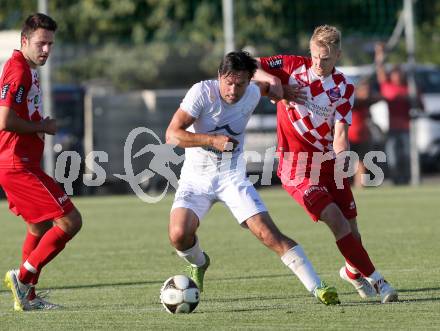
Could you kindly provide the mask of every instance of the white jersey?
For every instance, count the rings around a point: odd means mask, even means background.
[[[252,83],[248,87],[245,93],[237,103],[231,104],[225,103],[221,97],[220,93],[218,80],[206,80],[193,85],[184,98],[179,107],[197,120],[188,128],[188,132],[210,134],[220,134],[227,135],[237,140],[239,143],[235,150],[231,153],[222,153],[208,148],[196,147],[186,148],[184,165],[182,171],[182,175],[186,172],[190,172],[207,170],[207,171],[236,168],[244,170],[245,166],[242,155],[243,151],[245,128],[254,110],[258,104],[261,96],[260,90],[258,86]]]

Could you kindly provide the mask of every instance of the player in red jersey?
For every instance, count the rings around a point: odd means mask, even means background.
[[[380,294],[382,302],[396,301],[398,297],[397,292],[389,285],[375,268],[362,244],[356,221],[357,211],[348,180],[342,175],[347,151],[349,151],[348,130],[351,120],[354,86],[334,67],[341,55],[340,40],[340,33],[335,27],[324,25],[316,28],[310,42],[311,58],[291,55],[282,55],[258,58],[260,68],[253,78],[271,83],[271,94],[289,99],[289,94],[293,86],[298,86],[307,93],[307,101],[302,105],[292,102],[288,108],[282,101],[277,103],[277,126],[278,146],[277,151],[280,157],[278,176],[282,179],[283,188],[301,205],[315,222],[319,220],[326,223],[335,236],[337,246],[346,260],[346,265],[340,269],[340,277],[354,285],[362,297],[366,297]]]
[[[12,56],[5,64],[0,80],[0,183],[7,197],[10,209],[14,214],[22,216],[27,226],[27,232],[22,249],[22,262],[19,269],[8,271],[5,276],[5,284],[11,289],[14,299],[14,309],[18,311],[27,310],[54,309],[60,306],[44,300],[34,292],[42,268],[64,249],[67,242],[80,230],[82,223],[81,215],[64,192],[53,179],[43,172],[40,166],[44,145],[44,134],[54,135],[57,129],[55,119],[43,118],[42,97],[37,68],[44,65],[51,51],[57,26],[55,21],[48,16],[38,13],[28,17],[24,23],[21,34],[21,49],[13,52]]]

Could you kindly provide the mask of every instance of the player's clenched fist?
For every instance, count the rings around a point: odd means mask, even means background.
[[[303,90],[301,90],[300,86],[296,85],[283,85],[283,92],[284,92],[282,101],[286,106],[287,107],[293,107],[295,103],[297,104],[304,105],[306,100],[307,100],[307,93]]]
[[[235,139],[231,137],[223,135],[213,135],[212,143],[212,147],[221,152],[230,152],[234,150],[238,144],[239,142]]]

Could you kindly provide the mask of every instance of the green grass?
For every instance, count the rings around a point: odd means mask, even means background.
[[[342,304],[335,307],[328,307],[318,303],[272,252],[263,247],[249,232],[236,224],[229,211],[219,204],[214,207],[199,229],[199,236],[202,247],[209,253],[212,263],[205,280],[205,291],[195,313],[187,315],[168,315],[162,308],[159,301],[159,290],[163,281],[171,275],[182,273],[185,264],[176,255],[168,242],[167,231],[168,216],[172,197],[168,197],[158,204],[145,204],[135,197],[121,196],[74,199],[83,216],[84,226],[80,233],[55,260],[44,269],[39,286],[51,289],[50,300],[65,305],[65,309],[57,311],[18,313],[13,312],[11,295],[3,286],[0,291],[0,329],[29,330],[94,329],[191,330],[351,330],[438,330],[440,306],[440,265],[438,255],[440,251],[438,206],[440,201],[440,187],[425,186],[420,188],[384,188],[355,191],[359,215],[358,220],[364,243],[377,267],[399,291],[401,302],[383,305],[376,300],[362,300],[349,285],[339,280],[338,271],[343,262],[330,233],[323,224],[315,224],[308,219],[303,211],[280,189],[263,190],[261,194],[276,222],[285,233],[300,242],[322,278],[338,288]],[[0,202],[0,268],[2,272],[17,266],[21,253],[21,244],[24,233],[24,223],[8,212],[6,202]]]

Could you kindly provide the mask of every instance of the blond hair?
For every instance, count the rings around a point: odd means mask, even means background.
[[[341,33],[336,27],[327,25],[323,25],[316,27],[310,41],[315,43],[319,46],[329,48],[334,47],[339,50],[341,49]]]

